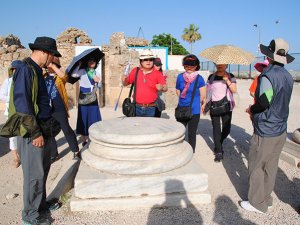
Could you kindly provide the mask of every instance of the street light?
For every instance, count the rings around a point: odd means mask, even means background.
[[[171,56],[172,54],[172,35],[170,33],[171,41]]]
[[[258,56],[259,58],[260,50],[260,34],[261,36],[260,31],[260,26],[257,24],[252,25],[258,29]]]

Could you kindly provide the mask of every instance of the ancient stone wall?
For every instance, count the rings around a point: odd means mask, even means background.
[[[119,107],[121,107],[123,100],[129,95],[130,86],[122,88],[121,79],[124,73],[124,70],[128,62],[130,63],[130,70],[139,65],[139,57],[138,52],[132,49],[128,49],[128,46],[148,46],[148,41],[143,39],[126,37],[124,33],[120,32],[118,33],[113,33],[108,44],[102,46],[102,50],[106,56],[102,60],[103,87],[100,91],[99,103],[101,107],[105,106],[114,107],[121,91],[121,96],[119,102]],[[58,51],[62,54],[61,61],[62,69],[65,70],[72,60],[75,54],[75,47],[81,45],[92,45],[92,41],[85,32],[75,28],[69,28],[57,36]],[[24,58],[30,56],[31,50],[23,47],[19,39],[12,35],[5,37],[0,37],[0,86],[7,75],[7,69],[11,62],[11,61]],[[169,89],[165,96],[167,107],[174,107],[177,103],[177,98],[175,90],[176,78],[178,71],[168,71],[168,78],[167,80]],[[77,105],[78,87],[78,82],[74,85],[67,83],[66,87],[69,98],[69,102],[70,108]]]

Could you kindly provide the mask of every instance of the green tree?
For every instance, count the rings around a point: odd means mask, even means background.
[[[168,47],[168,54],[179,55],[184,55],[188,54],[188,51],[179,43],[177,39],[171,36],[171,34],[170,34],[162,33],[164,34],[154,35],[152,40],[151,43],[152,46],[157,46]]]
[[[190,52],[192,55],[192,44],[201,39],[202,38],[200,33],[199,32],[199,27],[195,26],[194,24],[190,24],[189,28],[185,28],[183,32],[182,38],[183,40],[188,42],[189,44],[190,42]]]

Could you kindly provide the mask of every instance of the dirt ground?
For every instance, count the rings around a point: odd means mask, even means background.
[[[70,212],[68,199],[62,208],[52,213],[53,224],[106,224],[142,225],[189,224],[300,224],[300,217],[297,211],[300,207],[300,170],[280,160],[275,189],[273,193],[274,201],[273,208],[265,215],[248,212],[240,208],[238,202],[247,198],[248,181],[247,172],[247,162],[249,143],[253,129],[248,116],[245,112],[245,108],[252,103],[248,90],[251,80],[238,80],[238,92],[235,96],[237,105],[233,113],[232,128],[230,136],[224,143],[225,157],[222,163],[215,163],[213,154],[212,129],[210,116],[202,116],[198,127],[197,144],[195,158],[207,172],[209,177],[209,191],[212,197],[211,205],[193,205],[186,208],[157,209],[93,212],[84,212],[76,213]],[[15,169],[12,165],[12,156],[9,151],[7,138],[0,138],[0,225],[15,224],[21,224],[22,194],[22,168]],[[288,134],[300,127],[299,115],[300,109],[300,85],[295,84],[292,99],[290,105],[290,115],[288,123]],[[65,161],[69,160],[66,154],[69,149],[61,133],[58,137],[58,143],[61,159],[52,165],[48,181],[49,187]],[[116,112],[111,108],[101,108],[101,113],[104,120],[121,116],[120,107]],[[71,113],[70,123],[75,129],[77,110],[72,108]],[[168,109],[163,114],[164,118],[174,119],[174,109]],[[1,112],[0,119],[0,126],[6,121]]]

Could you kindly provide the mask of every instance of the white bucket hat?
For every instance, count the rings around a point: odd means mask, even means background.
[[[288,54],[289,48],[289,44],[284,39],[280,38],[274,40],[272,40],[269,45],[270,46],[266,46],[261,44],[260,47],[261,52],[269,58],[279,63],[286,64],[291,63],[295,58]]]
[[[150,49],[147,49],[143,50],[140,54],[139,59],[142,59],[155,58],[153,53]]]

